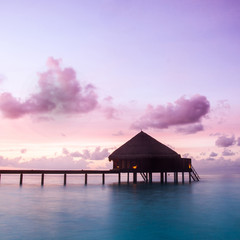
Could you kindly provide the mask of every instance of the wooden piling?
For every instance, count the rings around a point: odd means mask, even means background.
[[[127,174],[127,183],[129,183],[129,171]]]
[[[102,183],[104,186],[105,182],[105,174],[103,172],[102,177]]]
[[[191,172],[189,172],[189,183],[191,183]]]
[[[184,172],[182,172],[182,182],[184,185]]]
[[[133,174],[133,183],[135,183],[136,185],[137,181],[137,173],[135,171]]]
[[[167,172],[165,172],[165,184],[167,184]]]
[[[87,177],[87,173],[85,173],[85,185],[87,185],[87,179],[88,181]]]
[[[42,173],[41,178],[41,186],[45,185],[44,184],[44,173]]]
[[[121,173],[119,171],[118,176],[118,184],[122,183],[121,182]]]
[[[164,183],[164,174],[165,173],[161,172],[161,183]]]
[[[178,172],[175,172],[176,180],[176,185],[178,182]]]
[[[149,183],[152,183],[152,172],[149,172]]]
[[[22,185],[23,181],[23,174],[21,172],[20,177],[20,185]]]
[[[64,173],[64,187],[66,185],[67,179],[67,175],[68,174]]]

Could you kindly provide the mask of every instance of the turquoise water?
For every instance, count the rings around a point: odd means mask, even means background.
[[[201,182],[189,184],[188,183],[176,185],[172,183],[162,185],[158,183],[148,184],[140,183],[136,185],[132,184],[119,184],[109,182],[103,186],[94,181],[88,185],[70,183],[65,187],[60,184],[47,184],[42,188],[38,182],[26,183],[21,187],[15,182],[2,181],[0,185],[0,240],[9,240],[72,239],[86,240],[91,239],[111,239],[115,240],[122,239],[200,239],[240,239],[240,174],[229,177],[223,176],[203,176]]]

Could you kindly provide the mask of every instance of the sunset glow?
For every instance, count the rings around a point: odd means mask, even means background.
[[[2,30],[0,49],[0,125],[0,168],[110,169],[112,165],[107,158],[110,153],[142,130],[185,157],[192,158],[193,166],[203,171],[209,168],[221,170],[234,166],[240,168],[240,111],[239,90],[240,48],[239,19],[240,3],[236,1],[163,1],[117,1],[26,1],[10,1],[1,2],[0,26]]]

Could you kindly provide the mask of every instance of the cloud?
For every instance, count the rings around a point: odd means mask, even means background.
[[[24,102],[16,98],[9,93],[5,92],[0,95],[0,110],[5,118],[19,118],[25,115],[30,114],[54,113],[71,114],[78,114],[90,112],[95,109],[98,104],[97,95],[95,91],[95,87],[91,84],[87,84],[86,86],[81,86],[76,77],[76,71],[72,68],[66,68],[62,69],[60,66],[60,61],[51,57],[47,61],[48,71],[39,74],[38,85],[39,89],[37,93],[33,93]]]
[[[19,151],[23,154],[27,152],[27,149],[22,149]]]
[[[68,155],[69,153],[69,152],[65,147],[64,149],[63,147],[62,152],[64,155]]]
[[[191,124],[185,127],[178,128],[177,131],[178,132],[186,134],[191,134],[201,131],[205,130],[204,129],[203,125],[200,123],[196,124]]]
[[[167,128],[171,126],[184,125],[198,123],[198,125],[196,125],[190,129],[192,133],[201,129],[201,124],[199,124],[204,116],[209,112],[210,108],[210,104],[206,97],[200,95],[196,95],[189,99],[182,97],[175,102],[175,104],[170,103],[166,106],[160,105],[154,107],[150,104],[147,109],[145,114],[136,122],[131,126],[135,129],[140,129],[155,128],[162,129]]]
[[[230,107],[231,108],[228,102],[228,100],[224,99],[225,100],[220,100],[216,103],[218,104],[213,108],[212,109],[211,114],[215,121],[216,122],[219,124],[224,123],[225,119],[229,116]]]
[[[235,138],[234,136],[230,137],[228,137],[224,135],[222,136],[221,136],[217,139],[215,143],[217,145],[215,146],[222,147],[229,147],[235,144],[236,140],[235,142]]]
[[[232,156],[236,154],[230,150],[226,149],[224,149],[223,153],[222,151],[222,156]]]
[[[232,174],[236,173],[238,174],[240,170],[240,158],[236,159],[237,160],[225,159],[224,157],[220,157],[216,159],[212,158],[211,160],[210,158],[198,160],[193,159],[193,165],[194,167],[200,175],[204,173],[219,174],[225,174],[227,173]]]
[[[237,145],[240,146],[240,136],[237,140]]]
[[[102,111],[107,119],[118,119],[118,111],[115,107],[109,106],[108,107],[104,107],[103,106]]]
[[[210,157],[214,157],[218,156],[218,154],[214,152],[213,152],[208,156]]]
[[[102,160],[109,156],[110,154],[108,150],[109,149],[103,148],[105,149],[100,150],[100,147],[97,147],[94,152],[92,152],[90,156],[90,160]]]
[[[84,150],[83,153],[76,152],[70,153],[67,149],[63,149],[63,155],[58,155],[51,157],[41,156],[43,157],[33,158],[28,161],[24,161],[23,157],[13,158],[6,158],[0,155],[0,167],[5,168],[3,169],[9,168],[13,168],[36,169],[102,169],[107,169],[107,167],[112,166],[105,159],[109,154],[107,149],[101,149],[98,147],[93,151],[91,152],[87,150]],[[98,160],[99,164],[92,160]]]
[[[101,149],[99,146],[97,147],[96,147],[94,151],[90,151],[87,149],[85,149],[81,152],[76,151],[74,152],[70,152],[65,148],[62,149],[62,153],[66,155],[70,156],[74,158],[78,158],[82,160],[103,160],[109,156],[110,154],[109,150],[106,148]]]
[[[119,113],[118,109],[112,106],[113,97],[109,96],[105,98],[104,97],[102,104],[101,109],[103,113],[107,119],[119,119]]]
[[[75,160],[70,156],[66,155],[65,156],[45,157],[45,156],[37,158],[34,158],[29,161],[25,162],[19,162],[17,165],[17,167],[25,168],[40,169],[86,169],[88,164],[87,162],[82,160],[77,161],[73,161]]]

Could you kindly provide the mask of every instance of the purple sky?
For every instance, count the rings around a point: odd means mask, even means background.
[[[0,2],[0,27],[1,31],[0,46],[0,121],[1,125],[0,140],[0,167],[9,167],[88,168],[110,168],[106,158],[110,152],[136,134],[142,129],[163,143],[169,145],[182,155],[191,156],[199,167],[209,164],[223,168],[226,164],[240,164],[240,132],[239,128],[240,112],[239,99],[240,77],[240,2],[235,0],[190,1],[113,1],[109,0],[91,1],[9,1]]]

